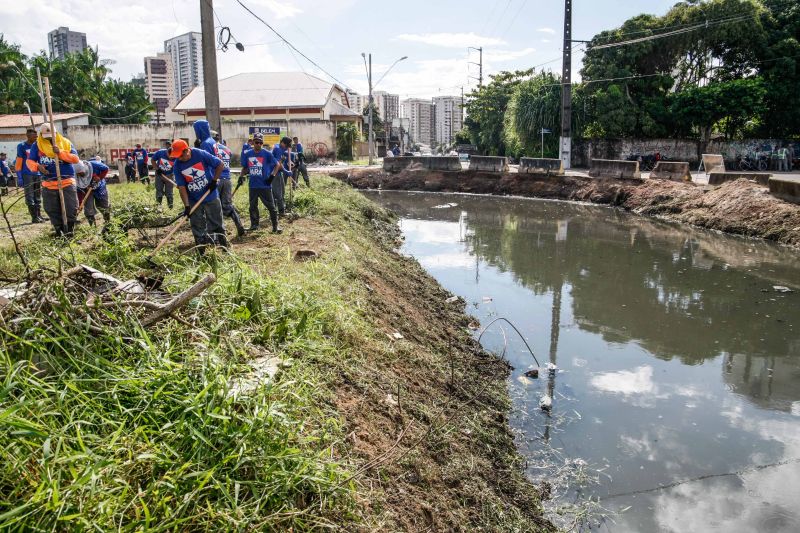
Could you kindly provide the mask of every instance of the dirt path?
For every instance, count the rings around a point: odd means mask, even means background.
[[[728,183],[716,188],[688,183],[648,180],[595,179],[575,176],[536,178],[515,174],[498,174],[468,171],[450,173],[436,172],[406,172],[390,174],[378,169],[352,169],[344,171],[333,171],[329,175],[360,189],[411,190],[437,192],[462,192],[480,194],[515,195],[536,198],[581,201],[617,206],[629,211],[733,234],[766,239],[793,246],[800,246],[800,206],[772,197],[764,187],[743,179]]]

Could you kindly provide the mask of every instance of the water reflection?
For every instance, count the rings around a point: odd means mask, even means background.
[[[415,256],[441,283],[470,302],[469,310],[485,323],[495,316],[506,316],[519,326],[536,352],[560,368],[557,374],[542,373],[539,382],[521,376],[531,364],[530,356],[516,343],[507,355],[516,369],[509,384],[516,408],[512,422],[520,431],[520,451],[533,458],[547,441],[567,460],[580,458],[604,472],[600,485],[589,493],[614,510],[628,509],[607,526],[618,531],[798,531],[798,510],[788,502],[800,501],[800,335],[797,331],[800,293],[776,293],[774,284],[800,289],[796,252],[783,248],[650,220],[592,206],[502,198],[394,193],[371,196],[404,216],[402,226],[407,239],[406,252]],[[487,347],[501,349],[503,335],[485,336]],[[543,395],[552,398],[552,412],[542,412],[538,405]],[[448,201],[459,205],[455,209],[431,209]],[[561,498],[576,497],[574,490]]]

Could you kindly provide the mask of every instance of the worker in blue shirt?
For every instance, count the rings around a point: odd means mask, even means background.
[[[28,167],[27,162],[32,146],[36,143],[37,137],[36,129],[31,128],[26,129],[26,140],[17,145],[17,158],[15,164],[18,180],[18,184],[24,187],[25,201],[28,208],[32,223],[41,223],[45,221],[41,216],[41,205],[42,201],[41,184],[41,176],[37,171],[33,171]]]
[[[240,154],[240,163],[243,167],[246,166],[244,156],[245,152],[253,149],[252,142],[253,144],[254,134],[251,133],[249,136],[248,141],[243,144]]]
[[[192,233],[201,255],[208,244],[221,246],[227,248],[228,244],[223,224],[221,204],[217,188],[223,169],[222,160],[199,148],[190,148],[186,140],[178,139],[173,142],[169,157],[174,160],[173,175],[185,208],[184,213],[190,220]],[[192,214],[191,211],[195,205],[199,205]],[[203,198],[206,192],[210,193]]]
[[[244,176],[249,176],[249,210],[251,226],[248,231],[258,231],[260,218],[259,209],[259,200],[263,203],[269,212],[273,233],[281,233],[278,223],[278,215],[272,193],[272,186],[276,178],[275,174],[278,163],[271,152],[263,147],[263,137],[261,133],[255,133],[252,140],[253,144],[253,149],[245,151],[242,155],[242,170],[240,181],[244,179]]]
[[[106,184],[106,177],[110,168],[102,162],[100,156],[95,156],[92,160],[82,161],[75,165],[79,202],[84,202],[84,213],[91,227],[95,225],[95,217],[99,209],[106,224],[110,221],[110,203],[108,191]],[[88,199],[83,200],[86,195],[90,195]]]
[[[15,164],[15,169],[17,173],[18,185],[24,187],[25,200],[33,224],[46,222],[41,216],[42,195],[41,188],[41,176],[39,172],[31,170],[27,165],[27,161],[32,147],[37,141],[37,131],[31,127],[26,130],[26,140],[17,144],[17,156]]]
[[[299,141],[298,137],[293,137],[293,151],[295,155],[293,159],[295,163],[293,170],[292,180],[293,182],[293,187],[296,188],[298,184],[298,176],[301,172],[304,180],[307,187],[311,187],[308,173],[303,145]]]
[[[218,189],[223,215],[231,218],[237,229],[237,235],[240,237],[245,235],[245,229],[240,219],[240,217],[233,203],[233,197],[232,193],[233,189],[230,176],[231,152],[222,142],[215,141],[212,136],[214,132],[210,128],[208,121],[204,120],[199,120],[194,123],[193,127],[197,138],[201,141],[200,148],[217,157],[222,161],[223,166]]]
[[[126,165],[125,166],[125,170],[127,183],[132,183],[136,181],[136,177],[135,158],[133,151],[126,151],[125,156]]]
[[[8,195],[8,184],[12,178],[9,166],[6,160],[7,154],[3,152],[0,152],[0,195]]]
[[[140,182],[150,185],[149,171],[148,162],[149,162],[148,153],[146,149],[142,147],[142,145],[137,143],[133,152],[139,176]]]
[[[171,149],[171,142],[165,141],[164,148],[157,151],[152,154],[151,158],[155,172],[155,195],[156,201],[160,206],[163,198],[166,197],[168,209],[173,209],[173,183],[170,176],[173,174],[173,163],[169,157],[169,153]]]
[[[281,167],[272,185],[272,194],[280,217],[285,215],[285,185],[287,180],[291,175],[289,168],[289,160],[292,141],[290,137],[283,137],[279,144],[275,144],[272,151],[273,157],[280,163]]]

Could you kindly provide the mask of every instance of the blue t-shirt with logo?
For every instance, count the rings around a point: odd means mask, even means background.
[[[230,179],[231,153],[230,149],[225,145],[221,143],[216,143],[214,147],[215,150],[214,155],[222,161],[224,167],[220,177],[220,179]]]
[[[185,162],[175,159],[173,170],[176,185],[186,187],[189,199],[192,205],[196,204],[207,190],[209,183],[213,180],[214,172],[222,163],[220,159],[203,150],[195,148],[191,148],[191,156],[189,160]],[[218,190],[215,189],[212,193],[207,196],[203,203],[207,203],[218,198]]]
[[[136,162],[140,165],[148,163],[148,154],[146,149],[142,148],[137,148],[133,151]]]
[[[165,149],[161,149],[152,154],[152,160],[157,169],[163,174],[168,174],[173,172],[173,165],[172,160],[169,159],[169,150]]]
[[[257,152],[254,150],[249,150],[243,153],[243,164],[246,164],[249,174],[249,187],[252,189],[271,189],[271,184],[269,181],[272,173],[277,162],[272,153],[263,148]]]
[[[109,170],[108,166],[101,162],[92,160],[88,162],[91,167],[92,173],[92,178],[99,177],[99,181],[93,183],[95,197],[102,198],[106,197],[108,193],[106,185],[106,181],[105,177]]]
[[[49,180],[53,180],[57,179],[55,163],[56,158],[51,158],[39,152],[38,145],[36,142],[31,147],[28,159],[44,166],[50,174],[43,179]],[[73,164],[65,162],[59,159],[60,174],[62,177],[71,178],[75,176],[75,172]],[[73,146],[69,152],[77,156],[78,154],[76,150]]]

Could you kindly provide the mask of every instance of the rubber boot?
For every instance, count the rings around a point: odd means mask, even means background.
[[[89,225],[93,227],[96,226],[96,222],[95,217],[87,217],[87,221]]]
[[[246,231],[242,223],[237,211],[234,209],[231,215],[231,219],[232,219],[237,229],[237,237],[241,237],[245,235]]]
[[[108,211],[104,211],[101,213],[105,224],[107,224],[109,223],[111,219],[110,212]]]
[[[272,225],[272,233],[278,234],[282,233],[282,229],[279,227],[278,222],[278,218],[277,216],[270,213],[270,217]]]
[[[28,208],[29,213],[31,217],[31,223],[34,224],[38,223],[40,221],[37,215],[36,207],[34,206],[29,205]]]
[[[39,205],[35,205],[37,206],[34,206],[36,213],[36,222],[39,223],[44,223],[47,219],[43,218],[41,214],[41,206]]]
[[[73,222],[68,222],[66,226],[66,228],[63,233],[66,238],[71,239],[74,235],[74,229],[75,223]]]
[[[226,249],[230,248],[229,247],[229,243],[225,234],[218,234],[216,240],[216,245]]]

